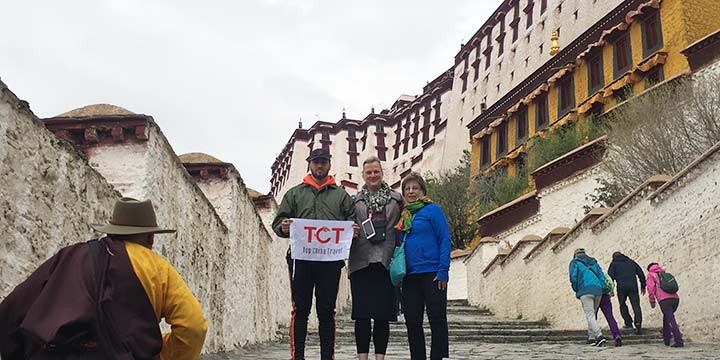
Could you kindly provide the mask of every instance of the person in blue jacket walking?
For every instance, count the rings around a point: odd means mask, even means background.
[[[427,190],[425,182],[418,173],[410,173],[401,183],[405,204],[401,217],[396,228],[404,234],[407,272],[402,284],[402,304],[407,330],[411,359],[426,360],[426,352],[423,325],[423,313],[426,308],[431,331],[431,360],[449,358],[447,311],[447,287],[449,276],[451,241],[448,223],[441,207],[433,203],[426,195]]]
[[[605,281],[605,276],[596,259],[588,256],[583,248],[579,248],[575,250],[573,259],[569,265],[569,274],[571,286],[576,296],[581,302],[582,306],[588,325],[588,344],[593,344],[593,346],[602,346],[606,341],[596,320],[596,315],[602,298]]]

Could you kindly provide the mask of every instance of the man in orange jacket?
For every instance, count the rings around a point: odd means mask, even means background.
[[[86,359],[178,359],[198,359],[203,344],[207,328],[199,303],[172,265],[151,250],[155,234],[176,232],[157,226],[155,213],[151,202],[122,198],[116,202],[110,224],[91,224],[94,229],[109,236],[65,247],[43,264],[0,303],[0,356],[4,359],[71,359],[79,357]],[[158,323],[163,318],[172,327],[171,332],[161,335]]]

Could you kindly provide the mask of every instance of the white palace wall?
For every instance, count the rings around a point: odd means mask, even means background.
[[[658,262],[677,277],[680,287],[681,305],[676,315],[682,330],[692,340],[715,341],[720,340],[720,331],[716,326],[720,318],[720,302],[717,296],[720,265],[717,261],[720,251],[719,242],[720,232],[720,143],[690,167],[687,173],[682,172],[658,190],[648,186],[642,189],[623,205],[598,220],[582,221],[575,230],[541,248],[528,259],[523,259],[533,246],[526,247],[505,261],[499,261],[483,274],[482,269],[468,262],[469,301],[476,305],[486,306],[497,315],[514,318],[520,315],[527,319],[548,319],[556,328],[581,329],[586,326],[579,303],[569,285],[567,268],[575,248],[584,247],[589,255],[597,258],[603,269],[607,269],[614,251],[621,251],[637,261],[644,269],[649,262]],[[661,315],[657,309],[650,309],[645,297],[642,304],[647,326],[661,326]],[[551,203],[546,197],[542,206],[561,207],[561,202]],[[573,226],[567,223],[559,223],[555,226]]]
[[[5,186],[0,189],[0,274],[0,301],[46,259],[63,246],[96,237],[86,223],[104,222],[109,219],[114,201],[121,195],[153,200],[160,225],[177,229],[177,233],[157,235],[154,249],[175,266],[199,301],[209,325],[204,352],[230,350],[244,345],[273,339],[280,324],[286,324],[291,311],[284,254],[288,243],[276,239],[269,233],[248,194],[238,172],[232,169],[230,179],[223,184],[202,184],[202,190],[181,163],[157,125],[149,117],[145,127],[135,128],[135,132],[120,132],[119,140],[74,146],[47,130],[58,118],[46,120],[44,124],[0,82],[0,178]],[[79,119],[74,126],[84,127],[86,133],[107,134],[91,118]],[[112,123],[122,127],[125,119],[121,116]]]

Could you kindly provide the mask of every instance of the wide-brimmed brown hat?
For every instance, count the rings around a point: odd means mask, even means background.
[[[152,233],[173,233],[177,230],[169,229],[165,229],[158,227],[153,206],[150,200],[141,201],[128,197],[124,197],[115,202],[112,218],[108,224],[89,224],[92,228],[99,232],[107,234],[124,235],[128,235]]]

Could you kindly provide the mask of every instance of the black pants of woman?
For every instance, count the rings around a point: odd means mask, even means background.
[[[426,360],[425,338],[423,327],[423,313],[426,308],[431,331],[431,347],[430,360],[438,360],[449,357],[449,348],[447,314],[447,290],[439,290],[437,283],[434,279],[437,273],[408,274],[404,279],[402,285],[402,305],[406,323],[410,351],[412,360]]]
[[[352,318],[355,322],[355,335],[357,354],[369,354],[370,341],[372,336],[375,354],[386,354],[389,338],[389,321],[397,321],[397,314],[395,290],[390,280],[389,271],[380,263],[371,263],[368,267],[356,271],[350,274],[350,279],[352,299]]]

